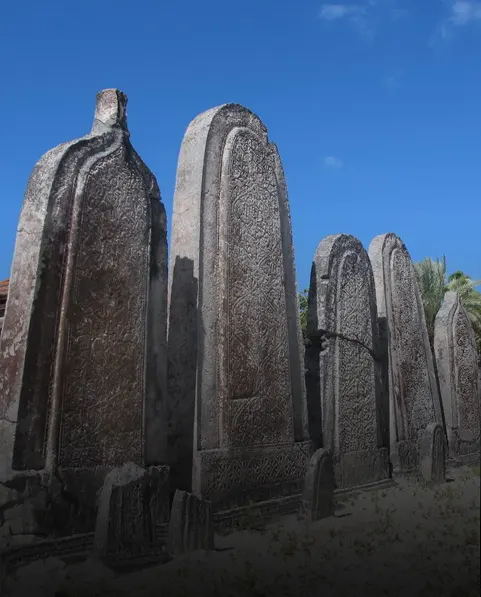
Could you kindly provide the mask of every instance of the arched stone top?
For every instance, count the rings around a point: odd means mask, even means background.
[[[267,133],[267,129],[258,116],[249,109],[239,104],[232,103],[228,103],[210,109],[200,114],[192,120],[187,129],[185,134],[183,143],[189,143],[191,138],[195,138],[203,134],[207,133],[209,136],[208,142],[212,141],[212,137],[220,133],[228,131],[235,127],[243,127],[248,128],[255,132],[267,142],[268,137]]]
[[[308,334],[314,334],[320,329],[326,329],[330,326],[326,320],[328,316],[334,317],[335,305],[332,305],[333,309],[329,309],[326,303],[329,299],[327,295],[328,289],[337,285],[333,277],[338,275],[338,268],[342,266],[342,262],[346,255],[355,254],[357,259],[361,259],[366,275],[369,279],[369,284],[374,297],[374,280],[370,261],[367,252],[360,241],[352,235],[344,234],[335,234],[328,236],[321,240],[316,250],[311,270],[308,322]]]
[[[389,257],[396,248],[405,253],[411,261],[410,255],[402,239],[391,232],[374,237],[369,246],[368,253],[372,264],[376,290],[376,296],[378,313],[379,317],[387,317],[386,311],[385,282],[385,273],[384,269],[386,256],[386,253],[388,257],[387,262],[389,262]]]
[[[435,323],[435,328],[439,328],[441,326],[447,326],[453,323],[453,319],[457,311],[460,309],[467,318],[467,315],[460,301],[459,293],[455,291],[447,291],[445,294],[440,308],[436,316]]]

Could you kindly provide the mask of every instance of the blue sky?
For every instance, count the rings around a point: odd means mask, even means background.
[[[449,272],[460,268],[477,280],[481,278],[481,1],[441,0],[371,0],[328,4],[312,0],[245,0],[241,2],[180,0],[92,1],[4,1],[0,14],[1,99],[0,194],[0,280],[9,276],[19,213],[28,176],[39,156],[57,144],[83,135],[90,130],[97,90],[117,86],[129,95],[129,122],[133,144],[157,177],[170,219],[177,159],[185,128],[198,113],[222,103],[233,102],[247,106],[263,119],[282,156],[290,196],[299,288],[307,287],[312,258],[318,243],[325,235],[344,232],[358,237],[366,248],[373,236],[391,231],[403,238],[414,260],[446,254]]]

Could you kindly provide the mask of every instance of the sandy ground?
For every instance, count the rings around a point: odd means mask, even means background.
[[[358,495],[337,511],[336,516],[309,525],[299,522],[294,515],[266,524],[254,519],[249,526],[258,530],[240,529],[226,536],[216,536],[216,551],[198,552],[177,558],[167,564],[119,576],[93,560],[67,568],[58,560],[38,562],[21,569],[8,583],[5,597],[36,596],[41,597],[152,596],[163,597],[232,596],[249,595],[255,597],[278,596],[401,596],[472,597],[480,595],[480,528],[480,468],[476,466],[449,470],[447,483],[434,488],[410,480],[398,480],[396,487]]]

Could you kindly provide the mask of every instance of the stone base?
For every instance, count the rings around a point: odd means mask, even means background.
[[[59,534],[51,532],[54,525],[54,510],[50,493],[41,475],[34,472],[29,471],[25,473],[13,473],[10,478],[0,482],[0,549],[7,547],[23,537],[30,536],[35,539],[42,539],[52,534]]]
[[[342,503],[361,493],[365,492],[378,491],[391,488],[396,486],[395,480],[391,478],[387,478],[373,483],[366,484],[344,489],[336,489],[334,492],[334,496],[336,503]]]
[[[253,528],[262,527],[266,522],[275,517],[279,516],[292,514],[298,512],[301,502],[301,494],[256,503],[241,507],[218,512],[214,513],[214,522],[215,530],[219,533],[225,532],[233,527],[238,525]]]
[[[476,457],[479,461],[481,446],[480,441],[480,437],[473,432],[470,432],[466,430],[451,429],[449,433],[448,442],[448,447],[449,459],[452,460],[468,464],[472,462],[476,463]]]
[[[80,500],[81,494],[71,493],[72,488],[66,486],[61,472],[54,475],[49,475],[44,471],[26,471],[24,472],[12,472],[10,478],[0,482],[0,547],[14,543],[17,536],[31,535],[41,539],[82,535],[94,531],[95,526],[96,502],[92,508]]]
[[[450,457],[456,458],[480,453],[481,448],[481,438],[479,434],[479,430],[475,430],[452,428],[447,430],[448,438],[448,448]]]
[[[6,574],[10,574],[19,568],[38,560],[50,558],[59,558],[68,563],[70,563],[87,559],[92,550],[94,542],[94,533],[79,535],[75,535],[68,537],[41,540],[37,539],[26,545],[20,545],[8,548],[2,554],[2,566]]]
[[[267,502],[301,494],[308,463],[312,453],[312,445],[310,441],[291,444],[257,448],[222,450],[209,450],[197,452],[194,456],[194,468],[195,472],[193,493],[212,502],[215,512],[237,509],[259,502]]]
[[[94,552],[95,533],[88,533],[79,535],[41,540],[33,537],[28,544],[12,546],[2,552],[0,566],[4,577],[14,573],[18,569],[40,560],[45,560],[49,558],[57,558],[69,565],[87,560]],[[109,562],[109,566],[115,570],[128,571],[133,568],[163,563],[170,559],[166,549],[168,529],[168,522],[157,526],[155,530],[157,538],[157,548],[148,553],[128,558],[117,558],[115,562]]]
[[[389,478],[390,474],[389,451],[385,448],[373,450],[362,450],[341,454],[333,460],[336,488],[341,489],[348,489],[379,482]]]
[[[481,466],[481,454],[478,452],[472,454],[454,455],[450,455],[447,461],[447,466],[453,467],[468,466]]]
[[[390,456],[393,467],[393,471],[396,476],[410,475],[417,472],[419,465],[419,444],[417,440],[402,440],[392,444],[391,449]]]

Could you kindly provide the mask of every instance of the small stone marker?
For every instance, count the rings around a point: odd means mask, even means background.
[[[213,520],[212,503],[208,501],[200,499],[192,494],[181,490],[176,490],[173,500],[169,524],[167,550],[170,555],[175,555],[189,551],[202,550],[210,550],[214,548],[214,529]]]
[[[321,448],[314,453],[309,462],[308,468],[306,472],[304,486],[299,514],[299,518],[309,522],[313,522],[334,515],[335,508],[334,501],[334,474],[332,458],[328,450]]]
[[[425,481],[435,483],[443,483],[446,479],[446,439],[443,427],[437,423],[430,423],[421,434],[420,441],[420,472]]]
[[[156,530],[160,524],[168,522],[170,510],[170,493],[169,470],[168,466],[158,466],[144,469],[132,463],[127,463],[122,468],[113,470],[107,475],[99,497],[99,504],[95,534],[94,550],[97,556],[102,560],[115,562],[121,560],[127,561],[162,553],[162,545]]]
[[[479,355],[476,348],[474,330],[457,292],[447,292],[435,321],[434,347],[448,440],[449,457],[454,460],[469,461],[479,458],[480,443],[481,407],[480,409],[481,391],[478,366]]]

